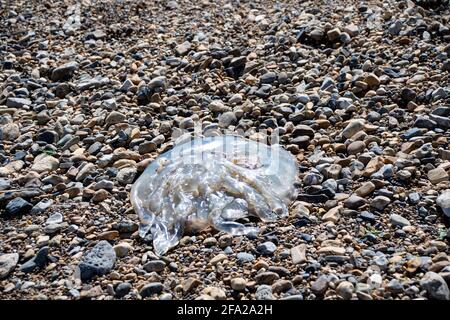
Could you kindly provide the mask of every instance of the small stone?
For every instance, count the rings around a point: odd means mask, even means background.
[[[115,289],[115,295],[117,298],[121,298],[128,294],[131,290],[132,289],[132,285],[128,282],[123,282],[119,284],[118,284],[116,288]]]
[[[232,112],[225,112],[219,116],[219,126],[222,128],[226,128],[230,126],[230,125],[234,125],[237,123],[237,119],[234,113]]]
[[[397,20],[393,23],[392,23],[388,29],[388,32],[393,35],[399,35],[400,32],[403,27],[403,23],[399,20]]]
[[[80,170],[77,175],[75,179],[77,181],[82,181],[96,169],[95,165],[91,163],[86,163]]]
[[[320,296],[324,294],[328,288],[328,277],[325,275],[321,275],[317,280],[312,283],[311,287],[311,291],[315,294]]]
[[[397,214],[391,214],[390,217],[390,223],[395,226],[399,226],[402,227],[411,225],[411,223],[405,218]]]
[[[275,293],[287,292],[293,288],[293,285],[291,281],[289,280],[281,279],[272,284],[272,291]]]
[[[6,106],[10,108],[21,108],[24,106],[29,106],[31,105],[31,101],[29,99],[23,98],[15,98],[11,97],[6,100]]]
[[[210,237],[206,238],[203,242],[203,243],[205,246],[206,247],[211,247],[217,245],[217,241],[216,238],[212,237]]]
[[[344,201],[344,206],[350,209],[356,209],[362,206],[366,203],[366,200],[363,198],[354,194]]]
[[[264,74],[260,77],[260,79],[261,83],[266,84],[270,84],[274,82],[277,78],[277,76],[275,72],[268,72]]]
[[[50,172],[56,170],[59,166],[59,160],[47,154],[43,153],[40,153],[34,160],[34,162],[31,168],[31,170],[35,171],[39,173],[46,172]]]
[[[109,195],[109,194],[106,190],[102,189],[95,191],[94,195],[92,197],[92,201],[96,203],[101,202],[107,199]]]
[[[364,151],[365,147],[365,143],[362,141],[355,141],[348,145],[347,149],[347,153],[350,155],[355,155],[360,153]]]
[[[242,263],[248,262],[252,262],[255,258],[252,254],[244,252],[238,252],[236,256],[237,260],[241,262]]]
[[[119,232],[115,230],[110,230],[112,231],[106,231],[99,234],[98,233],[97,239],[102,240],[107,240],[111,241],[119,237]]]
[[[53,144],[57,142],[58,140],[58,135],[55,131],[47,130],[41,133],[36,137],[36,141],[42,141],[47,143],[48,144]]]
[[[309,138],[313,138],[315,133],[314,134],[314,130],[310,127],[306,125],[297,125],[294,129],[292,133],[292,136],[295,137],[304,136],[308,136]]]
[[[203,294],[210,296],[213,300],[224,300],[226,299],[226,295],[225,291],[220,288],[212,286],[209,286],[203,290]]]
[[[117,174],[116,178],[119,183],[123,185],[132,184],[134,180],[137,173],[137,169],[133,167],[128,167],[120,170],[119,171]]]
[[[225,248],[231,246],[233,243],[233,239],[232,235],[228,234],[223,234],[225,235],[220,236],[218,240],[218,246],[221,248]],[[239,257],[239,254],[238,255]]]
[[[166,264],[164,261],[160,260],[153,260],[148,262],[143,266],[143,269],[148,272],[160,272],[164,270],[166,265]]]
[[[238,104],[242,102],[243,98],[241,94],[237,93],[238,94],[234,94],[229,100],[229,103],[232,104]]]
[[[161,88],[165,88],[166,86],[166,77],[164,76],[160,76],[154,78],[149,82],[148,87],[151,89]]]
[[[439,195],[436,200],[436,204],[440,207],[446,216],[450,218],[450,189],[449,189],[447,190],[446,190]]]
[[[368,182],[363,183],[363,185],[357,189],[355,191],[356,194],[361,197],[364,197],[370,194],[374,191],[376,187],[375,186],[372,182],[368,181]]]
[[[420,284],[428,293],[431,298],[438,300],[450,300],[450,293],[449,288],[447,284],[443,278],[438,274],[434,272],[430,271],[423,275],[425,276],[421,279]]]
[[[273,242],[267,241],[257,246],[257,250],[260,254],[265,255],[271,255],[275,252],[277,248],[276,246]]]
[[[229,107],[224,105],[222,101],[218,100],[213,100],[208,106],[208,107],[212,112],[221,113],[229,111],[230,109]]]
[[[301,264],[306,262],[307,261],[306,256],[306,246],[305,244],[301,244],[297,246],[296,246],[291,249],[291,255],[293,264]]]
[[[368,74],[364,80],[364,82],[370,87],[378,87],[380,84],[380,79],[374,74]]]
[[[180,121],[179,128],[182,129],[186,129],[193,128],[195,125],[195,121],[191,118],[184,118],[184,119]]]
[[[244,291],[246,287],[246,280],[243,278],[234,278],[230,281],[231,287],[232,289],[238,291]]]
[[[144,154],[152,152],[156,150],[157,149],[157,145],[153,142],[152,141],[148,141],[140,144],[138,148],[138,152],[141,154]]]
[[[344,32],[348,33],[351,37],[354,37],[358,35],[359,33],[359,27],[357,25],[353,24],[349,24],[343,28]]]
[[[348,139],[355,135],[358,132],[362,130],[364,126],[364,122],[361,120],[352,120],[345,128],[342,132],[342,135],[343,137]]]
[[[404,291],[404,287],[402,283],[398,280],[396,279],[392,279],[388,284],[386,287],[386,290],[393,293],[397,294],[402,292]]]
[[[54,224],[58,224],[63,222],[63,215],[59,212],[53,214],[46,220],[46,224],[49,225]]]
[[[313,40],[317,41],[321,41],[324,37],[325,36],[324,31],[318,28],[314,29],[309,33],[309,35]]]
[[[412,176],[411,172],[407,170],[400,170],[396,172],[397,176],[400,180],[405,180],[403,181],[409,180]]]
[[[338,206],[331,209],[322,216],[322,221],[337,223],[340,217],[340,215],[339,213],[342,208],[342,206]]]
[[[17,253],[10,253],[6,254],[0,255],[0,280],[4,279],[13,271],[17,264],[19,259],[19,254]]]
[[[117,257],[121,258],[127,256],[133,249],[133,248],[129,243],[125,242],[121,242],[119,243],[113,247]]]
[[[115,252],[113,248],[106,240],[102,240],[95,245],[89,252],[85,253],[81,263],[77,266],[77,274],[79,275],[80,279],[84,281],[92,278],[96,275],[103,275],[111,271],[114,266],[116,260],[116,256]]]
[[[372,222],[376,222],[376,216],[372,213],[367,211],[363,211],[359,216],[357,216],[366,221]]]
[[[35,270],[36,269],[42,269],[45,265],[47,261],[48,252],[50,247],[44,246],[37,252],[35,256],[20,266],[20,271],[24,272],[25,273],[29,273]]]
[[[176,47],[175,50],[175,51],[178,55],[183,56],[187,54],[191,49],[191,45],[189,41],[186,41]]]
[[[309,146],[311,138],[307,136],[298,136],[291,140],[291,143],[296,145],[300,148],[305,149]]]
[[[446,170],[445,171],[442,167],[438,167],[438,168],[430,170],[428,173],[428,178],[432,184],[437,184],[441,182],[447,181],[449,180],[449,176]]]
[[[327,246],[320,248],[318,251],[319,254],[334,255],[342,256],[345,255],[345,248],[338,247],[332,246]]]
[[[255,295],[256,300],[274,300],[274,298],[272,292],[272,287],[268,285],[261,285],[257,287],[257,289]]]
[[[20,130],[18,125],[13,123],[8,123],[1,126],[0,127],[0,141],[13,141],[16,139],[20,136]]]
[[[277,273],[269,271],[265,271],[267,272],[262,272],[257,274],[255,277],[255,281],[259,284],[271,284],[275,281],[279,279],[280,277]]]
[[[354,290],[354,286],[351,282],[347,281],[343,281],[337,286],[336,291],[336,293],[345,300],[350,300],[352,297]]]
[[[383,211],[384,209],[391,201],[388,197],[384,196],[378,196],[374,198],[371,203],[371,207],[376,209],[380,211]]]
[[[172,294],[168,293],[163,293],[159,298],[159,300],[168,301],[172,300],[173,298]]]
[[[335,28],[333,29],[332,29],[327,32],[327,36],[329,40],[333,42],[339,39],[341,32],[339,28]]]
[[[221,253],[217,255],[212,258],[209,263],[212,265],[215,265],[227,259],[227,256],[224,254]]]
[[[188,293],[195,289],[197,287],[203,283],[199,280],[191,277],[192,278],[188,278],[184,283],[182,287],[184,293]]]
[[[123,122],[125,122],[127,118],[126,117],[125,115],[121,113],[116,111],[112,111],[106,118],[105,120],[106,124],[111,125]]]
[[[28,213],[32,208],[33,206],[32,204],[20,197],[18,197],[14,199],[10,201],[9,201],[5,208],[5,213],[6,215],[15,216]]]
[[[53,70],[51,74],[51,80],[54,81],[65,81],[69,80],[72,76],[78,65],[76,62],[70,62],[62,66],[58,67],[54,69]]]
[[[420,268],[422,264],[422,259],[419,257],[418,257],[408,260],[405,266],[405,269],[410,273],[414,273]]]
[[[145,285],[140,289],[139,293],[142,298],[151,297],[152,295],[161,293],[164,287],[162,283],[158,282],[152,282],[154,283],[149,283]]]

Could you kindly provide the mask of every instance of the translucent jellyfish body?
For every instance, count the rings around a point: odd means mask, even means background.
[[[294,157],[278,145],[270,146],[264,143],[248,140],[238,136],[225,135],[215,137],[197,138],[179,145],[155,159],[146,169],[133,186],[131,192],[131,202],[140,219],[139,233],[143,237],[150,231],[152,235],[155,252],[159,255],[166,253],[168,249],[175,246],[187,230],[196,230],[209,226],[236,235],[242,235],[257,232],[257,228],[248,226],[236,221],[250,215],[259,217],[263,221],[274,221],[287,215],[289,203],[295,196],[294,184],[299,169]]]

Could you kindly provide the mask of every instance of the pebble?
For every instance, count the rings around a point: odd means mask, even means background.
[[[348,145],[347,149],[347,153],[350,155],[355,155],[360,153],[364,151],[365,147],[365,143],[362,141],[355,141]]]
[[[19,254],[17,253],[6,253],[8,254],[4,254],[0,255],[0,280],[5,278],[13,271],[17,264],[19,260]]]
[[[273,242],[267,241],[257,246],[257,249],[260,254],[265,255],[271,255],[276,251],[277,247]]]
[[[250,262],[254,261],[255,257],[252,254],[244,252],[238,252],[236,256],[237,260],[243,263]]]
[[[448,189],[444,191],[437,197],[436,202],[436,204],[440,207],[446,216],[450,218],[450,189]]]
[[[18,197],[14,199],[10,201],[9,201],[5,208],[5,214],[10,216],[14,216],[27,213],[32,209],[33,205],[27,201],[20,197]]]
[[[363,198],[359,196],[355,195],[351,195],[344,203],[344,206],[350,209],[356,209],[362,206],[366,203],[366,200]]]
[[[371,203],[371,207],[382,212],[386,207],[391,201],[388,197],[384,196],[378,196],[374,198]]]
[[[376,188],[374,184],[372,182],[368,181],[369,182],[366,182],[357,189],[355,191],[356,194],[361,197],[365,197],[372,193]]]
[[[34,271],[37,269],[42,269],[45,265],[47,262],[47,258],[49,250],[49,247],[45,246],[44,246],[37,252],[35,256],[20,266],[19,270],[25,273],[29,273]]]
[[[300,244],[302,245],[295,246],[295,247],[291,249],[291,253],[292,261],[294,264],[301,264],[306,262],[307,261],[306,254],[306,245],[304,244]]]
[[[402,227],[411,225],[409,220],[397,214],[391,214],[389,218],[390,219],[390,223],[395,226],[399,226]]]
[[[240,291],[244,291],[246,287],[247,283],[245,279],[243,278],[233,278],[230,282],[231,287],[233,290]]]
[[[77,272],[81,280],[85,281],[90,279],[97,275],[102,275],[106,274],[110,272],[114,266],[116,261],[116,255],[114,250],[112,246],[105,240],[101,240],[89,251],[84,254],[82,261],[78,264],[77,268]]]
[[[349,139],[350,138],[362,130],[364,125],[363,121],[359,120],[352,120],[344,129],[342,132],[342,136],[345,138]]]
[[[121,282],[123,283],[119,283],[115,289],[115,295],[117,298],[121,298],[125,296],[131,291],[132,287],[132,285],[128,282]]]
[[[220,288],[213,286],[209,286],[203,290],[203,294],[204,294],[210,297],[214,300],[226,300],[226,295],[225,291]]]
[[[328,288],[328,277],[325,275],[321,275],[317,280],[313,282],[311,286],[311,290],[314,294],[319,295],[323,295]]]
[[[262,272],[256,275],[255,280],[258,284],[271,284],[280,278],[280,277],[277,273],[269,271],[265,272]]]
[[[349,300],[352,298],[354,290],[355,289],[353,283],[352,283],[348,281],[343,281],[341,282],[340,282],[336,289],[336,293],[343,299],[345,300]]]
[[[441,300],[450,300],[450,293],[449,288],[447,284],[443,278],[438,274],[429,270],[423,277],[420,281],[421,286],[425,288],[432,299]]]
[[[113,248],[117,257],[121,258],[126,257],[131,251],[132,253],[133,248],[129,243],[125,242],[121,242],[117,244],[113,247]]]
[[[449,180],[449,176],[448,174],[443,168],[439,167],[440,168],[433,169],[428,172],[428,178],[432,184],[437,184],[441,182],[444,182]]]
[[[57,212],[53,214],[45,220],[45,223],[50,225],[53,224],[57,224],[63,222],[64,218],[64,216],[59,212]]]
[[[273,300],[274,298],[272,292],[272,287],[268,285],[259,285],[256,290],[255,296],[256,300]]]
[[[152,282],[154,283],[149,283],[143,286],[139,291],[140,296],[143,298],[145,298],[153,296],[153,295],[161,293],[164,288],[163,284],[159,282]]]
[[[154,260],[147,262],[142,268],[148,272],[159,272],[163,271],[166,265],[166,264],[164,261],[160,260]]]

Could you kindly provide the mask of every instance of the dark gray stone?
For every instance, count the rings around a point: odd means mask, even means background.
[[[131,284],[127,282],[123,282],[123,283],[118,284],[116,288],[115,289],[115,295],[117,298],[121,298],[128,294],[131,290],[132,286]]]
[[[159,294],[163,289],[163,284],[159,282],[153,282],[155,283],[150,283],[145,285],[140,289],[139,293],[143,298],[148,297],[149,297],[155,294]]]
[[[29,273],[35,270],[36,269],[42,269],[45,265],[47,262],[49,247],[45,246],[47,247],[42,247],[36,254],[35,256],[20,266],[19,270],[25,273]]]
[[[102,240],[93,247],[93,249],[85,254],[82,261],[78,266],[77,271],[81,280],[85,281],[90,279],[97,275],[103,275],[111,271],[114,266],[116,260],[116,256],[115,252],[113,248],[106,240]]]
[[[12,200],[6,205],[5,212],[8,215],[14,216],[16,215],[25,214],[29,212],[33,206],[32,204],[20,197],[18,197]]]

